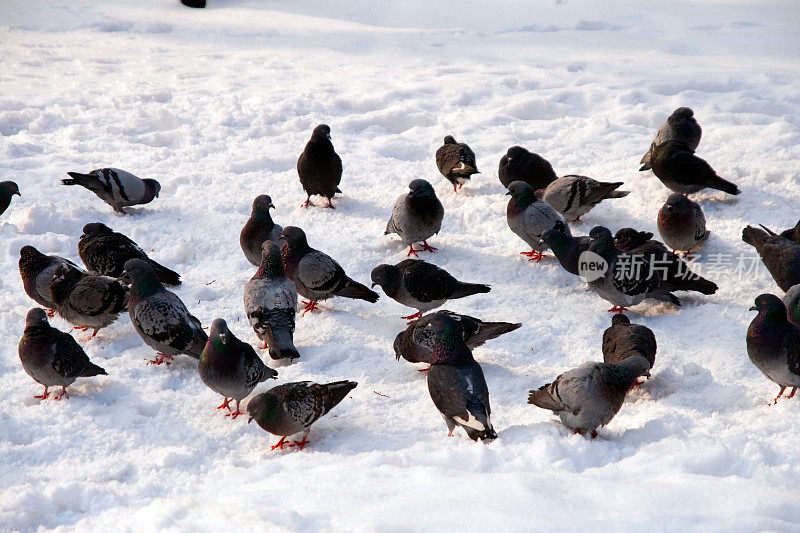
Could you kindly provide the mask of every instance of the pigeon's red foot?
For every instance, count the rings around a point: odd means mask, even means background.
[[[63,398],[69,399],[69,397],[67,393],[66,388],[62,387],[62,390],[56,395],[54,397],[55,400],[59,401]]]
[[[452,437],[454,436],[453,431],[454,430],[449,430],[448,437]]]
[[[325,208],[336,209],[332,202],[331,198],[328,198],[328,203],[325,207]]]
[[[529,252],[521,252],[520,255],[524,255],[528,257],[530,262],[531,261],[536,261],[538,264],[544,256],[543,252],[539,252],[537,251],[533,250]]]
[[[411,315],[405,316],[401,316],[401,319],[409,320],[410,322],[422,316],[422,312],[418,310],[418,312]]]
[[[310,197],[311,196],[309,196],[306,201],[301,204],[302,209],[303,208],[307,208],[309,206],[314,206],[313,202],[311,202]]]
[[[84,332],[88,330],[90,328],[87,326],[73,326],[72,330],[76,330]]]
[[[427,367],[422,369],[418,369],[418,372],[426,372],[430,370],[431,366],[430,365]]]
[[[291,446],[291,444],[290,443],[286,441],[286,437],[282,436],[281,438],[276,444],[271,446],[270,451],[274,451],[275,449],[279,448],[283,451],[284,446]]]
[[[224,400],[222,404],[216,408],[217,410],[221,409],[226,408],[230,411],[231,410],[229,405],[232,400],[234,399],[230,398],[224,397]]]
[[[794,387],[792,390],[792,391],[789,396],[786,397],[786,399],[790,399],[794,397],[796,392],[797,392],[797,387]]]
[[[318,309],[318,305],[316,301],[302,301],[300,302],[304,305],[304,309],[301,315],[301,317],[305,315],[306,312],[309,312],[314,313],[312,312]]]
[[[411,256],[412,254],[414,257],[418,257],[417,252],[422,250],[416,250],[413,248],[413,244],[411,245],[409,245],[409,251],[408,249],[407,257]]]
[[[263,346],[261,346],[261,349],[268,349],[268,345],[267,341],[263,341]]]
[[[592,430],[591,435],[591,437],[592,439],[597,438],[598,434],[599,433],[595,430]]]
[[[237,407],[236,411],[234,411],[225,415],[226,417],[230,416],[232,420],[246,413],[241,412],[238,407]]]
[[[156,356],[152,359],[148,360],[148,364],[152,364],[159,365],[163,364],[170,365],[173,360],[173,355],[167,355],[157,352]]]
[[[786,388],[787,387],[781,387],[781,388],[778,394],[772,401],[768,403],[768,406],[772,406],[777,404],[778,399],[782,397]],[[792,398],[790,397],[794,396],[794,391],[797,389],[793,389],[791,396],[786,397],[788,398]]]
[[[49,318],[53,318],[55,315],[56,311],[53,309],[45,309],[46,313]]]
[[[429,245],[425,240],[423,240],[422,245],[423,246],[422,250],[425,251],[432,253],[439,249]]]
[[[288,445],[290,447],[297,446],[301,451],[310,441],[307,440],[305,434],[302,439],[302,440],[298,441],[294,441]]]
[[[454,193],[456,193],[457,194],[460,188],[460,186],[456,183],[453,184]]]
[[[610,310],[609,308],[608,312],[612,312],[622,314],[629,309],[625,307],[620,307],[615,305]]]
[[[48,398],[50,394],[46,385],[45,388],[44,392],[40,395],[38,395],[34,396],[34,398],[43,400]]]
[[[92,334],[89,338],[90,339],[94,338],[97,335],[98,331],[99,330],[95,329]]]

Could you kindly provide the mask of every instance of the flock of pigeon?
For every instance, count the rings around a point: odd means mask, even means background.
[[[549,248],[565,270],[579,277],[617,312],[602,339],[603,362],[588,362],[529,392],[529,403],[557,414],[566,428],[593,436],[616,415],[639,376],[648,377],[655,361],[656,339],[650,328],[632,323],[622,312],[648,298],[680,305],[676,290],[715,294],[718,285],[692,272],[682,258],[709,237],[701,206],[685,196],[708,187],[739,195],[739,188],[718,176],[708,163],[694,154],[702,133],[691,109],[682,106],[669,117],[642,160],[642,170],[651,170],[673,192],[658,213],[658,229],[666,245],[652,238],[654,234],[624,227],[615,233],[596,225],[587,236],[573,236],[568,226],[605,199],[625,198],[621,182],[605,183],[581,175],[556,176],[548,160],[519,146],[509,148],[499,164],[499,179],[508,190],[507,223],[530,249],[522,253],[538,263]],[[243,414],[240,403],[260,383],[277,376],[250,344],[235,337],[221,317],[213,320],[208,334],[177,295],[164,287],[180,285],[180,275],[152,260],[134,241],[99,222],[85,225],[77,248],[86,270],[61,257],[45,255],[29,245],[20,250],[19,268],[25,292],[40,306],[29,310],[18,353],[25,371],[46,389],[37,398],[47,399],[50,387],[62,387],[54,399],[61,399],[75,379],[107,373],[92,362],[71,335],[50,326],[47,319],[56,313],[79,330],[93,329],[92,337],[127,310],[138,336],[157,353],[150,363],[165,364],[181,353],[197,359],[201,381],[225,399],[219,407],[235,418]],[[429,394],[451,432],[460,425],[472,440],[494,439],[487,383],[471,351],[485,342],[521,327],[521,323],[489,322],[444,310],[426,314],[453,299],[491,291],[488,285],[460,281],[438,266],[415,258],[419,252],[437,250],[427,242],[441,227],[445,211],[429,181],[415,178],[395,203],[384,233],[398,235],[412,256],[394,265],[382,264],[371,270],[372,289],[378,284],[387,296],[417,311],[393,342],[396,355],[412,363],[426,363]],[[272,359],[291,361],[301,356],[293,341],[299,294],[303,299],[303,314],[316,310],[318,301],[340,296],[375,303],[380,294],[350,278],[333,258],[309,245],[302,228],[276,225],[270,215],[273,199],[263,194],[253,200],[251,216],[240,233],[241,249],[257,270],[243,290],[244,307],[251,326]],[[778,234],[766,228],[745,227],[742,240],[754,246],[785,296],[759,295],[752,309],[759,311],[746,333],[749,359],[781,389],[776,401],[789,386],[793,397],[800,384],[800,221],[796,227]],[[304,381],[280,385],[249,399],[246,413],[265,430],[282,438],[272,447],[305,446],[310,426],[346,397],[357,384],[349,380],[320,384]],[[302,206],[308,207],[314,194],[325,198],[330,209],[342,175],[342,163],[331,142],[328,125],[317,125],[296,166],[307,197]],[[122,215],[125,207],[149,203],[160,194],[160,183],[112,167],[84,174],[71,172],[62,184],[86,187]],[[437,167],[457,192],[478,171],[473,150],[448,135],[436,153]],[[15,182],[0,182],[0,214],[19,190]]]

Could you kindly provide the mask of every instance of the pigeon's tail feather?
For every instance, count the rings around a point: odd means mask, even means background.
[[[470,348],[474,348],[480,346],[487,341],[498,337],[504,334],[520,328],[522,324],[520,323],[494,322],[483,322],[475,335],[468,339],[467,343]]]
[[[83,174],[75,172],[66,172],[72,179],[62,179],[62,184],[67,185],[80,185],[86,187],[94,180],[94,176],[87,174]]]
[[[762,224],[759,224],[759,226],[765,230],[770,236],[774,236],[777,235],[776,233]]]
[[[322,414],[327,414],[331,409],[339,403],[357,386],[357,382],[344,380],[336,382],[328,383],[322,386],[326,389],[328,394],[325,398],[324,413]]]
[[[270,357],[273,359],[295,359],[299,357],[299,353],[294,345],[291,331],[287,328],[277,328],[273,327],[272,331],[274,342],[270,343],[269,350]]]
[[[720,190],[733,195],[737,195],[741,192],[739,188],[734,184],[722,178],[717,176],[713,176],[707,180],[705,186],[708,187]]]
[[[83,371],[80,375],[80,377],[89,377],[99,375],[107,375],[107,372],[101,367],[90,362],[86,366]]]
[[[694,279],[684,279],[676,286],[676,290],[696,291],[706,295],[714,294],[718,290],[718,286],[713,282],[701,277]]]
[[[379,299],[379,294],[371,290],[367,287],[351,279],[344,287],[335,293],[336,295],[355,299],[359,299],[374,303]]]
[[[682,305],[680,299],[675,296],[671,291],[674,290],[678,290],[676,286],[671,286],[668,288],[664,287],[660,287],[648,293],[647,292],[647,297],[658,300],[663,301],[669,302],[678,306]]]
[[[559,412],[564,411],[566,407],[557,396],[555,391],[557,382],[553,382],[544,385],[538,389],[529,391],[528,404],[531,404],[541,408],[550,410],[554,412]]]
[[[163,266],[156,262],[148,259],[148,264],[152,267],[160,281],[165,284],[175,286],[181,284],[180,275],[168,268]]]
[[[490,423],[485,430],[479,430],[463,425],[462,426],[465,430],[468,436],[473,440],[493,440],[497,438],[497,435]]]
[[[756,248],[756,250],[760,252],[765,240],[770,235],[765,231],[748,225],[742,232],[742,240],[747,243]]]
[[[459,282],[452,293],[451,298],[460,298],[480,293],[488,293],[492,289],[487,285],[481,284],[467,283]]]

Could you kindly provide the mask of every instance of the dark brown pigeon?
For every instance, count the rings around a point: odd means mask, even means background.
[[[478,173],[475,155],[471,148],[466,143],[458,143],[452,135],[447,135],[444,139],[444,143],[436,152],[436,160],[437,166],[440,172],[453,186],[454,192],[458,192],[466,181],[470,179],[471,175]]]
[[[342,191],[338,188],[342,174],[342,162],[332,145],[329,126],[321,123],[313,130],[312,135],[303,152],[298,158],[297,166],[300,182],[308,196],[302,207],[313,205],[310,200],[311,195],[320,195],[327,198],[328,203],[325,207],[334,208],[331,201],[333,196]]]

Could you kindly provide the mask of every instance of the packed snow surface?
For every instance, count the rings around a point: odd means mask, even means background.
[[[746,223],[784,229],[797,223],[800,200],[800,7],[797,2],[555,1],[210,1],[207,10],[186,9],[176,0],[50,2],[6,0],[0,6],[0,179],[17,181],[22,193],[0,219],[0,347],[0,530],[379,530],[551,531],[570,530],[800,531],[799,398],[766,406],[779,390],[748,361],[744,341],[754,297],[763,292],[781,293],[765,270],[737,275],[739,259],[753,262],[753,250],[739,238]],[[135,333],[126,314],[90,341],[86,332],[74,334],[109,375],[76,381],[64,402],[34,400],[42,388],[25,374],[16,355],[26,312],[35,304],[24,294],[16,264],[23,244],[78,261],[77,244],[83,224],[98,220],[129,236],[185,279],[176,292],[205,326],[222,316],[237,336],[259,346],[244,316],[241,289],[254,272],[239,248],[238,235],[256,194],[272,195],[276,223],[303,227],[311,244],[337,258],[351,277],[366,283],[373,266],[406,258],[398,237],[382,235],[393,204],[415,177],[431,180],[446,209],[442,232],[429,241],[440,251],[423,256],[463,280],[491,284],[492,292],[447,303],[447,308],[489,320],[523,322],[523,327],[474,351],[488,379],[497,440],[487,445],[470,441],[461,430],[451,439],[415,365],[395,361],[391,343],[410,310],[383,295],[377,304],[338,298],[321,303],[321,311],[298,319],[295,341],[302,358],[279,369],[279,381],[355,379],[360,385],[312,429],[306,450],[268,451],[276,439],[242,417],[233,422],[214,409],[221,399],[199,380],[196,361],[180,355],[170,367],[146,365],[152,352]],[[497,178],[497,163],[508,147],[519,144],[546,157],[558,172],[624,182],[630,196],[605,202],[571,227],[579,235],[598,225],[656,231],[656,214],[669,192],[650,172],[638,173],[638,162],[666,117],[678,106],[692,106],[704,132],[697,154],[743,190],[736,198],[714,190],[697,194],[712,234],[695,267],[721,286],[712,297],[682,293],[683,307],[644,302],[628,315],[655,330],[659,348],[651,381],[632,392],[619,413],[594,441],[567,431],[550,413],[526,404],[527,391],[586,361],[601,360],[601,334],[610,323],[608,305],[550,258],[534,265],[518,254],[526,247],[506,226],[504,190]],[[295,161],[317,123],[328,123],[345,169],[335,209],[303,208]],[[120,217],[87,190],[59,185],[67,170],[85,172],[108,165],[161,181],[161,197]],[[437,171],[433,155],[447,133],[473,147],[480,170],[458,195]],[[51,325],[69,331],[68,323],[55,317]]]

